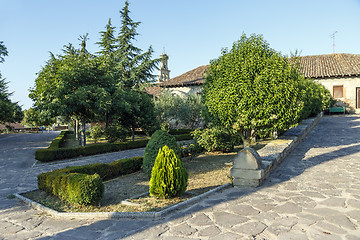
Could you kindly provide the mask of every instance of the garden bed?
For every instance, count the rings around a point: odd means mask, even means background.
[[[99,206],[74,206],[62,201],[56,197],[39,190],[32,191],[22,194],[23,196],[59,212],[153,212],[160,211],[170,206],[200,195],[222,185],[230,182],[230,170],[233,158],[242,147],[238,146],[231,153],[203,153],[193,157],[184,158],[183,162],[189,173],[189,177],[187,191],[183,196],[172,199],[158,199],[150,197],[146,194],[149,188],[148,184],[149,180],[146,174],[140,171],[105,182],[105,192],[104,197],[101,201]],[[266,144],[260,141],[254,148],[259,149]],[[135,197],[141,195],[141,197]]]

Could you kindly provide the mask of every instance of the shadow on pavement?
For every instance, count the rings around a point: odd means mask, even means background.
[[[290,154],[259,188],[251,189],[246,189],[234,188],[230,191],[225,191],[221,193],[227,195],[220,198],[209,198],[187,208],[173,213],[160,220],[138,220],[134,219],[104,220],[98,221],[88,226],[84,226],[56,234],[55,236],[40,238],[41,239],[118,239],[126,237],[130,237],[137,233],[145,231],[153,227],[158,227],[158,231],[152,231],[152,234],[160,234],[164,230],[162,224],[175,220],[181,221],[186,216],[206,209],[210,209],[221,203],[234,200],[248,195],[261,189],[271,187],[272,185],[287,181],[301,174],[308,169],[328,161],[335,161],[337,158],[351,155],[360,152],[360,119],[356,116],[325,116],[308,136]],[[320,154],[310,154],[313,149],[321,149]],[[155,236],[148,235],[149,240],[160,236]],[[338,149],[332,150],[333,147]]]

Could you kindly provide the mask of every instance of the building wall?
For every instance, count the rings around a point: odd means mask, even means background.
[[[330,92],[333,97],[333,90],[334,86],[343,86],[343,98],[338,98],[337,100],[347,104],[344,105],[347,105],[353,109],[358,111],[356,111],[356,112],[360,111],[360,109],[356,109],[356,96],[357,88],[360,88],[360,77],[346,77],[342,78],[338,78],[320,79],[315,79],[314,81],[318,82],[325,86]]]
[[[179,87],[175,87],[167,88],[167,90],[169,90],[174,94],[183,95],[190,94],[194,94],[201,93],[201,86],[197,85],[199,86],[195,86]]]

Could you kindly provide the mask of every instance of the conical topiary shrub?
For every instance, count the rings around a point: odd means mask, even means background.
[[[159,198],[171,198],[180,195],[185,192],[187,186],[188,176],[187,170],[183,166],[181,160],[177,156],[174,151],[166,145],[160,149],[156,158],[154,166],[152,170],[151,177],[149,185],[149,191],[150,195]]]
[[[180,149],[177,144],[176,141],[175,137],[171,135],[167,132],[162,130],[157,130],[156,132],[152,134],[151,138],[147,144],[144,153],[143,163],[142,168],[143,166],[143,171],[148,174],[148,175],[150,179],[152,169],[154,165],[154,163],[159,151],[159,149],[166,145],[170,148],[173,149],[178,156],[180,155]]]

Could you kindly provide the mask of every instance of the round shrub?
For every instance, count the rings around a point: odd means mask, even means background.
[[[214,127],[210,128],[204,130],[196,129],[192,134],[197,143],[207,151],[210,152],[217,151],[228,152],[234,149],[234,139],[231,133],[225,129]]]
[[[151,177],[149,185],[149,191],[150,195],[159,198],[170,198],[178,196],[185,192],[187,186],[188,176],[187,170],[183,166],[181,161],[172,149],[165,145],[165,146],[160,149],[156,158],[154,166],[152,170]]]
[[[154,165],[154,163],[159,151],[159,149],[166,145],[170,148],[174,150],[175,154],[180,155],[180,150],[176,142],[176,138],[165,131],[161,130],[156,130],[151,137],[151,138],[147,144],[144,152],[143,167],[144,172],[146,172],[149,176],[150,177],[152,169]]]

